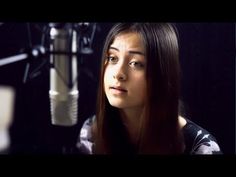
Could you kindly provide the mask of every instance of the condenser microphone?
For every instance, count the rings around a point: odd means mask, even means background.
[[[72,126],[76,124],[78,119],[78,101],[79,95],[77,79],[78,74],[77,57],[77,32],[73,28],[72,24],[68,23],[50,23],[50,32],[49,30],[50,36],[50,84],[49,97],[50,101],[51,121],[52,125],[67,126]]]

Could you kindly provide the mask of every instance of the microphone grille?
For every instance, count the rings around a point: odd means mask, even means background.
[[[50,95],[50,102],[51,114],[51,118],[52,124],[56,125],[65,126],[72,126],[76,124],[78,119],[77,120],[78,114],[78,102],[79,92],[77,91],[73,91],[67,95],[67,99],[63,100],[60,100],[60,95],[51,92]]]

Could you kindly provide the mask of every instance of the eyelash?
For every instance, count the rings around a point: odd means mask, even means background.
[[[128,63],[131,67],[135,69],[139,69],[144,68],[144,64],[142,62],[136,61],[132,61]],[[118,58],[111,56],[109,56],[108,55],[107,60],[110,64],[116,64],[118,62]]]
[[[129,61],[129,65],[132,67],[137,68],[143,68],[144,66],[144,64],[140,62],[134,61],[130,62]],[[133,63],[133,67],[132,65]]]
[[[115,63],[114,60],[118,61],[116,60],[118,60],[116,57],[108,56],[107,59],[108,62]]]

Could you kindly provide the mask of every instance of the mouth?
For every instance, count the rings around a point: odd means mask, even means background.
[[[112,90],[117,92],[124,93],[128,91],[122,87],[110,86],[112,87],[108,87]]]

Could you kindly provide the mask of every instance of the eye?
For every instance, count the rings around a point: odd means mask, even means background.
[[[130,63],[129,61],[129,65],[133,68],[136,69],[140,69],[144,68],[144,64],[141,62],[135,61],[131,61]]]
[[[108,56],[107,59],[108,62],[111,63],[117,63],[118,59],[117,57],[113,56]]]

